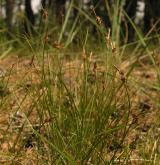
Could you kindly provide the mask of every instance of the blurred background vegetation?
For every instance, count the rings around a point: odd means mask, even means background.
[[[77,45],[81,44],[81,37],[86,35],[87,32],[92,37],[94,43],[102,39],[96,37],[100,37],[97,27],[98,21],[96,24],[96,19],[100,18],[103,25],[101,32],[107,32],[103,29],[107,29],[111,28],[112,35],[112,39],[119,44],[129,43],[135,41],[136,39],[140,39],[140,36],[158,35],[159,29],[160,5],[160,1],[140,0],[74,0],[41,0],[37,1],[31,0],[1,0],[0,5],[0,28],[1,36],[10,38],[14,39],[18,36],[22,37],[24,35],[37,37],[43,34],[46,30],[46,25],[48,30],[49,36],[55,41],[61,42],[63,38],[66,42],[65,47],[74,42]],[[47,21],[44,20],[45,14],[48,14]]]

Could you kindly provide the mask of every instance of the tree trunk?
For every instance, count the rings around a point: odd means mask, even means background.
[[[158,1],[154,0],[146,0],[145,3],[145,9],[144,24],[144,31],[146,35],[148,31],[152,28],[154,24],[158,24],[157,25],[154,30],[156,31],[156,28],[160,26],[160,22],[159,24],[160,18],[160,1],[156,0]]]
[[[134,22],[135,18],[137,9],[137,0],[126,0],[125,4],[124,9],[128,16],[131,20],[134,24]],[[124,30],[128,30],[128,42],[132,42],[134,39],[135,31],[132,24],[131,23],[128,19],[128,18],[125,17],[125,21],[128,29],[126,29]]]
[[[56,14],[57,22],[60,24],[62,24],[64,15],[65,15],[65,4],[66,0],[55,0],[56,10]]]
[[[9,33],[11,33],[13,29],[12,26],[13,11],[14,5],[14,0],[6,0],[6,22],[7,28]]]
[[[31,6],[31,0],[25,0],[25,13],[26,15],[25,28],[26,33],[30,34],[33,33],[34,30],[35,20],[34,14]]]

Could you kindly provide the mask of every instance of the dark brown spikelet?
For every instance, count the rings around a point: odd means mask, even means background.
[[[57,49],[62,49],[63,47],[59,42],[55,41],[53,44],[53,47]]]

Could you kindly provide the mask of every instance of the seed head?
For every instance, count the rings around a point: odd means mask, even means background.
[[[98,25],[101,25],[102,24],[102,20],[101,19],[99,16],[96,16],[96,21]]]
[[[110,28],[106,34],[106,45],[108,49],[110,46],[110,35],[111,31]]]
[[[53,44],[53,47],[57,49],[62,49],[63,47],[59,42],[55,41]]]
[[[124,83],[126,82],[126,78],[124,72],[120,70],[114,65],[113,64],[114,67],[119,73],[121,81]]]
[[[95,11],[94,7],[91,7],[91,9],[93,12],[96,18],[96,21],[98,25],[101,25],[102,23],[102,21],[100,17],[98,16],[97,15]]]
[[[86,59],[86,52],[84,48],[83,47],[82,58],[85,63]]]
[[[116,46],[115,42],[111,42],[111,45],[112,53],[115,53],[116,51]]]

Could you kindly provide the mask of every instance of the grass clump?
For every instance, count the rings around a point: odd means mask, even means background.
[[[84,12],[78,9],[80,13],[90,20],[97,27],[102,45],[100,45],[101,49],[97,47],[95,48],[91,45],[86,45],[90,37],[91,37],[87,31],[83,44],[79,53],[76,49],[66,49],[80,29],[74,24],[69,33],[69,37],[63,45],[64,34],[72,7],[72,2],[71,4],[58,40],[53,43],[49,40],[49,30],[46,22],[45,32],[37,42],[27,36],[23,37],[28,45],[33,57],[26,57],[20,56],[16,58],[10,57],[6,60],[0,61],[4,68],[10,64],[12,68],[6,68],[6,73],[0,81],[0,87],[1,109],[4,114],[1,130],[0,135],[1,144],[0,161],[7,164],[78,164],[117,164],[144,163],[156,164],[159,160],[159,122],[157,112],[159,105],[157,91],[159,91],[159,73],[155,58],[153,57],[149,48],[143,50],[146,54],[141,57],[137,54],[129,57],[126,49],[128,45],[118,46],[119,40],[118,34],[120,29],[116,32],[116,21],[114,25],[114,31],[105,29],[101,22],[100,18],[94,12],[97,22],[91,18]],[[145,41],[141,35],[137,32],[140,39],[136,47],[132,52],[136,52],[140,49],[141,45],[146,46]],[[4,90],[9,88],[9,95],[3,95]],[[115,20],[119,22],[120,20],[115,16]],[[20,44],[24,48],[25,44]],[[71,50],[76,52],[74,53],[69,51]],[[126,52],[127,56],[123,57]]]
[[[34,61],[28,63],[30,69],[33,68],[37,76],[36,80],[39,85],[34,85],[31,71],[29,71],[30,75],[28,79],[31,83],[23,84],[23,91],[17,94],[22,97],[18,102],[18,106],[15,113],[12,115],[9,127],[11,129],[15,119],[20,118],[20,122],[16,129],[18,133],[15,137],[14,143],[9,147],[11,152],[17,153],[12,162],[16,162],[21,156],[23,149],[28,150],[33,147],[36,151],[33,151],[43,163],[66,164],[111,164],[117,162],[128,162],[133,143],[128,141],[127,137],[135,122],[131,115],[131,104],[129,88],[127,73],[126,74],[121,71],[118,57],[118,53],[114,44],[110,39],[110,32],[108,32],[106,36],[106,45],[107,43],[106,55],[100,58],[92,52],[88,53],[85,49],[85,44],[81,55],[74,61],[64,59],[62,51],[58,49],[56,54],[53,56],[50,55],[48,50],[47,41],[45,40],[43,53],[42,57],[35,56]],[[26,113],[22,115],[23,109],[26,109]],[[41,61],[40,63],[36,63],[36,59]]]

